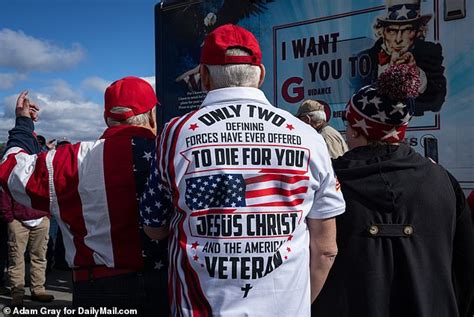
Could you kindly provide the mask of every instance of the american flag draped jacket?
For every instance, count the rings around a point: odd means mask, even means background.
[[[63,233],[67,261],[71,267],[85,267],[99,265],[116,268],[143,269],[142,248],[140,238],[138,207],[137,200],[143,189],[149,170],[149,160],[154,149],[154,135],[147,129],[134,126],[116,126],[107,129],[98,141],[64,145],[49,152],[34,154],[38,149],[33,133],[33,124],[29,118],[18,118],[14,129],[10,131],[10,138],[0,168],[0,180],[5,189],[21,204],[42,210],[50,211],[57,219]]]

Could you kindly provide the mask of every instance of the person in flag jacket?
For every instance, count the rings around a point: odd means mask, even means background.
[[[140,207],[146,232],[153,238],[165,237],[169,229],[169,286],[172,316],[309,316],[311,302],[315,299],[323,285],[337,251],[334,217],[344,212],[345,204],[335,177],[326,145],[321,136],[311,127],[285,111],[272,106],[258,87],[262,84],[265,74],[259,45],[253,34],[238,26],[227,24],[216,29],[206,37],[202,50],[200,71],[203,87],[208,93],[200,109],[170,121],[159,136],[156,157]]]
[[[105,103],[104,118],[108,127],[98,141],[64,145],[48,152],[41,152],[33,135],[34,123],[37,107],[29,101],[26,90],[20,94],[16,106],[16,125],[10,132],[7,148],[0,166],[0,180],[3,186],[15,200],[26,206],[51,212],[57,219],[63,235],[67,262],[73,270],[73,307],[113,307],[138,308],[140,316],[156,316],[157,312],[167,315],[166,282],[166,259],[147,258],[156,256],[156,252],[141,248],[144,243],[159,246],[154,242],[141,240],[142,233],[139,224],[138,200],[143,191],[150,167],[149,162],[155,147],[156,124],[155,117],[155,107],[158,102],[153,88],[144,80],[134,77],[126,77],[112,83],[105,91]]]

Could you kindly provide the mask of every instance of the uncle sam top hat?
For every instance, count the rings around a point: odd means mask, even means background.
[[[420,0],[387,0],[387,7],[386,17],[377,19],[378,22],[384,25],[389,24],[397,24],[419,22],[422,24],[426,24],[431,18],[431,14],[423,15],[420,14]]]

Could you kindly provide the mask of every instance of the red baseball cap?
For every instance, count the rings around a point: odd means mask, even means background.
[[[136,77],[129,76],[116,81],[106,88],[104,99],[105,99],[105,109],[104,113],[106,117],[121,121],[133,116],[148,112],[156,105],[159,104],[154,90],[150,84],[144,80]],[[126,107],[131,109],[130,111],[121,113],[113,113],[109,111],[114,107]]]
[[[239,26],[230,24],[226,24],[217,28],[209,34],[206,38],[202,49],[200,63],[203,64],[214,65],[237,64],[244,64],[261,65],[262,55],[258,41],[252,33],[245,29]],[[226,51],[230,48],[242,48],[248,51],[252,55],[248,56],[230,56],[226,55]]]

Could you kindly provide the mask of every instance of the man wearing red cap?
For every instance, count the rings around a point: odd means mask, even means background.
[[[253,34],[238,26],[228,24],[217,28],[206,37],[202,51],[200,69],[203,88],[209,92],[200,109],[168,123],[159,138],[154,172],[150,173],[146,193],[141,202],[141,213],[147,234],[154,238],[161,238],[170,232],[170,290],[172,315],[177,316],[309,316],[311,303],[320,291],[337,252],[334,217],[344,212],[345,205],[336,181],[325,142],[316,131],[287,112],[272,106],[258,87],[263,83],[265,72],[259,45]]]
[[[155,107],[158,102],[153,88],[144,80],[134,77],[126,77],[111,84],[106,90],[104,118],[108,127],[98,141],[67,144],[45,153],[40,153],[37,143],[32,137],[33,124],[30,111],[38,108],[30,103],[26,92],[22,92],[18,98],[16,108],[16,127],[11,130],[6,152],[0,167],[0,181],[14,199],[20,203],[37,209],[50,211],[58,220],[63,236],[68,264],[74,271],[73,306],[78,307],[119,307],[140,309],[139,315],[156,316],[157,309],[167,313],[166,298],[147,298],[148,294],[156,297],[156,289],[150,289],[152,285],[161,286],[160,277],[147,269],[147,250],[142,250],[141,231],[139,227],[138,198],[142,193],[149,170],[149,161],[154,150],[154,140],[156,132]]]

